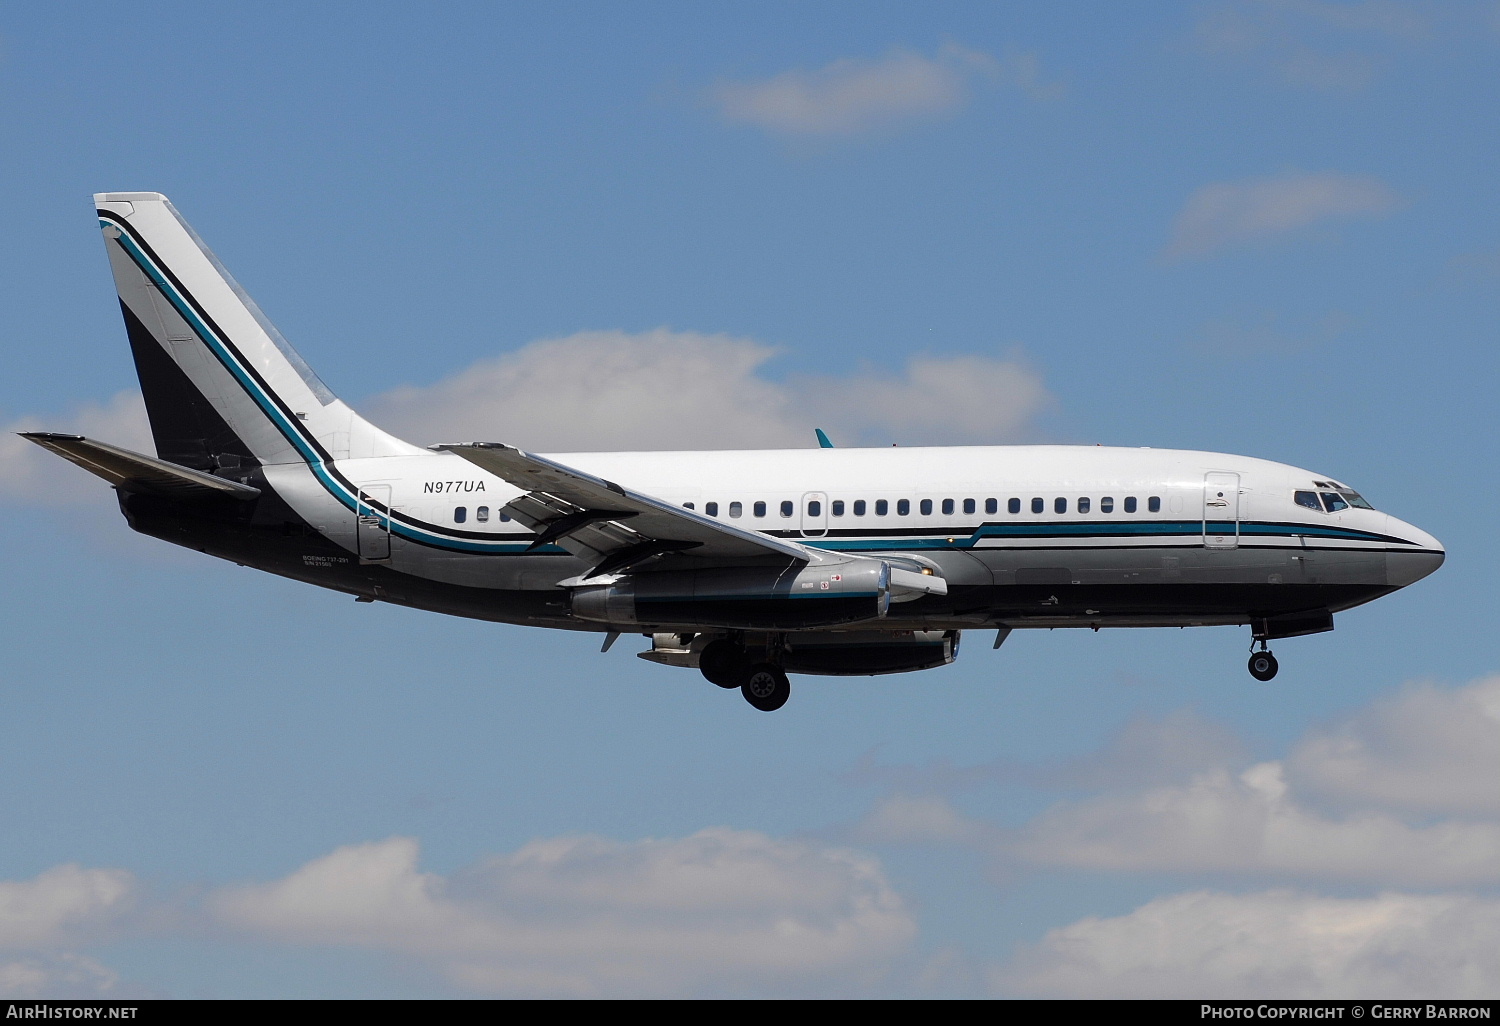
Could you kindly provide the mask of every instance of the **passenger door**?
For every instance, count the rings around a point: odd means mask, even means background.
[[[389,511],[391,499],[391,485],[371,485],[359,490],[356,514],[357,547],[361,563],[389,562],[391,555]]]
[[[1211,472],[1205,475],[1202,516],[1204,545],[1208,549],[1236,549],[1239,541],[1240,498],[1238,473]]]

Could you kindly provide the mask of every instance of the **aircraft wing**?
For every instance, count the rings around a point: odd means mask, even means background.
[[[231,498],[247,501],[262,493],[256,488],[78,435],[50,432],[20,432],[21,436],[51,451],[125,491],[150,493],[180,499]]]
[[[742,562],[748,558],[772,556],[805,563],[815,558],[812,550],[794,542],[746,530],[645,494],[631,491],[615,483],[502,443],[441,444],[431,448],[454,453],[528,493],[504,506],[504,513],[538,533],[533,547],[553,543],[595,564],[591,577],[621,571],[650,556],[680,552],[702,559]]]

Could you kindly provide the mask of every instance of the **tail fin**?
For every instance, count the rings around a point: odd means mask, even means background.
[[[165,198],[158,193],[102,193],[94,197],[159,458],[203,471],[245,465],[327,461],[355,457],[410,454],[423,452],[370,425],[327,389]]]

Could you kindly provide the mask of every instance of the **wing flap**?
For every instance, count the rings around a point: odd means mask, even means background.
[[[149,493],[179,499],[230,498],[241,500],[253,499],[261,494],[260,489],[77,435],[51,432],[21,432],[20,435],[126,491]]]
[[[730,560],[775,556],[800,562],[810,562],[815,554],[800,544],[736,527],[545,458],[499,443],[442,444],[432,448],[453,453],[529,493],[508,504],[505,511],[534,530],[544,532],[565,517],[578,515],[577,524],[558,534],[554,543],[578,554],[597,554],[605,566],[631,552],[688,551],[695,557]],[[619,514],[609,518],[584,516],[605,513]]]

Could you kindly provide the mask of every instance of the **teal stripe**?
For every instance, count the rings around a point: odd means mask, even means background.
[[[331,496],[356,515],[361,504],[356,495],[331,475],[315,448],[311,445],[300,424],[294,424],[252,378],[223,341],[208,327],[147,254],[142,251],[126,229],[117,222],[100,218],[100,226],[113,225],[120,233],[118,240],[139,268],[167,299],[261,411],[296,450]],[[469,553],[517,552],[526,550],[528,542],[487,542],[460,540],[413,528],[370,509],[371,514],[379,517],[390,532],[412,541],[437,544],[440,548]],[[533,551],[548,554],[566,551],[550,545]]]

